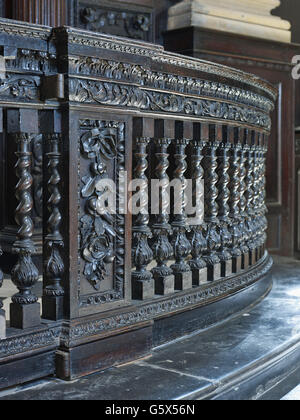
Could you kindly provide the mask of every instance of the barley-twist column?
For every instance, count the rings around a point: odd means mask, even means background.
[[[233,273],[237,273],[241,270],[242,254],[240,247],[241,236],[240,227],[240,210],[239,206],[240,196],[240,155],[241,145],[238,143],[231,145],[230,172],[230,182],[229,186],[230,190],[230,201],[229,199],[231,223],[230,230],[232,239],[231,240],[231,254],[233,258],[233,264],[232,269]]]
[[[169,156],[168,149],[171,143],[171,139],[165,138],[155,140],[156,151],[155,155],[157,164],[155,171],[156,177],[160,184],[158,203],[159,207],[159,214],[154,217],[154,223],[152,224],[153,240],[152,248],[157,265],[152,271],[155,282],[155,293],[161,295],[173,293],[175,289],[175,280],[172,269],[167,264],[173,253],[173,248],[169,240],[169,235],[173,232],[169,223],[169,197],[168,193],[169,187],[169,177],[167,173],[169,166]]]
[[[132,295],[133,299],[143,300],[154,297],[154,280],[151,272],[147,268],[153,258],[153,253],[149,245],[148,240],[152,235],[149,226],[148,195],[148,180],[146,173],[148,166],[148,157],[147,148],[150,142],[150,138],[141,137],[143,138],[137,138],[136,143],[135,160],[136,164],[134,174],[135,179],[140,181],[140,190],[139,195],[140,199],[139,208],[139,213],[135,218],[133,229],[133,253],[132,251],[133,261],[136,269],[132,274]]]
[[[253,186],[254,196],[253,200],[254,222],[254,232],[253,236],[254,248],[254,255],[255,261],[258,261],[258,250],[260,242],[261,229],[260,204],[260,200],[259,202],[260,194],[260,157],[259,159],[260,153],[260,148],[259,144],[253,145],[253,168],[254,182]]]
[[[249,233],[247,227],[247,212],[246,214],[247,201],[246,196],[247,186],[246,182],[247,172],[246,166],[247,156],[249,150],[249,146],[244,143],[240,152],[240,200],[239,204],[241,221],[240,225],[241,239],[240,247],[242,254],[242,269],[247,269],[249,264],[249,248],[247,244],[249,237]]]
[[[191,270],[186,260],[191,252],[191,244],[187,238],[187,234],[189,228],[185,211],[186,202],[185,197],[186,182],[185,173],[187,169],[186,154],[185,155],[186,149],[189,143],[188,139],[179,138],[175,140],[175,155],[174,153],[175,164],[174,179],[177,183],[174,196],[174,215],[172,223],[173,234],[172,243],[174,251],[175,263],[171,267],[175,276],[175,290],[183,290],[192,288],[192,275]]]
[[[263,257],[265,252],[265,248],[267,237],[266,231],[267,231],[268,226],[268,222],[266,216],[266,214],[268,210],[266,204],[266,161],[267,145],[263,145],[262,150],[262,180],[261,189],[262,219],[262,232],[263,230],[262,236],[261,253],[261,257]]]
[[[217,150],[219,146],[219,143],[214,141],[215,140],[209,141],[209,134],[207,125],[205,123],[202,127],[202,138],[203,140],[207,139],[207,144],[205,148],[203,164],[204,170],[204,179],[205,183],[204,187],[205,203],[205,221],[207,225],[206,234],[207,248],[207,252],[204,258],[207,264],[208,270],[208,281],[213,281],[219,279],[221,276],[221,268],[220,259],[218,255],[218,252],[221,247],[221,241],[219,233],[218,206],[217,202],[218,194],[217,184],[218,180],[217,169],[218,165],[217,158]]]
[[[255,249],[255,245],[253,239],[255,232],[254,215],[255,217],[254,208],[254,167],[253,163],[254,159],[254,154],[253,145],[246,150],[246,159],[247,157],[246,166],[246,172],[247,172],[245,180],[246,181],[247,189],[245,195],[247,204],[246,205],[246,210],[247,216],[246,223],[248,234],[248,238],[247,245],[249,249],[249,264],[252,265],[254,264]],[[253,132],[252,135],[253,138]]]
[[[207,264],[202,255],[207,251],[207,243],[205,237],[205,232],[202,231],[205,229],[204,216],[205,215],[198,211],[203,207],[204,199],[204,188],[203,190],[204,171],[202,166],[203,154],[203,150],[206,143],[199,139],[191,141],[192,149],[192,158],[191,167],[193,186],[193,198],[194,196],[197,212],[195,218],[196,224],[191,225],[191,233],[188,235],[192,246],[192,258],[189,263],[192,270],[193,284],[195,287],[207,282]]]
[[[62,140],[60,134],[47,135],[47,145],[49,144],[51,150],[47,154],[49,175],[48,186],[49,195],[48,206],[48,210],[49,218],[47,222],[47,230],[44,242],[44,252],[46,256],[44,271],[44,275],[48,284],[44,290],[43,303],[43,318],[53,320],[58,320],[63,318],[63,302],[64,290],[62,286],[62,281],[65,269],[60,250],[64,247],[63,239],[60,232],[60,228],[62,220],[62,216],[60,210],[61,197],[60,190],[61,177],[59,171],[59,166],[61,159],[60,149]]]
[[[23,329],[36,326],[40,324],[40,305],[37,298],[32,291],[33,286],[37,283],[39,276],[38,271],[32,260],[32,256],[36,251],[32,238],[34,227],[31,215],[33,207],[33,201],[31,191],[33,180],[31,173],[31,163],[32,155],[30,146],[31,144],[31,135],[27,134],[14,134],[17,145],[17,150],[16,154],[18,158],[16,169],[17,176],[19,181],[16,187],[16,196],[18,203],[15,215],[16,222],[19,227],[16,241],[13,246],[13,250],[18,256],[18,261],[11,274],[12,280],[15,285],[20,291],[12,297],[12,303],[10,307],[10,311],[11,327],[16,328]]]
[[[230,148],[230,144],[222,142],[219,147],[217,152],[218,158],[218,169],[217,171],[219,179],[217,186],[219,193],[217,200],[219,210],[218,215],[220,223],[220,231],[221,249],[218,255],[221,262],[221,272],[222,278],[232,274],[232,256],[228,249],[231,243],[231,236],[228,228],[230,224],[229,211],[230,213],[229,203],[230,191],[228,187],[230,180],[228,172],[230,167],[230,158],[229,154]]]

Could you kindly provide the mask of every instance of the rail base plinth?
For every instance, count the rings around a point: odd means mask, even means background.
[[[208,281],[211,282],[219,280],[222,276],[221,271],[221,263],[219,263],[212,265],[208,265],[207,269],[208,271]]]
[[[182,291],[191,289],[193,285],[192,273],[191,271],[189,272],[175,274],[175,290]]]
[[[153,277],[152,279],[146,280],[141,280],[133,279],[132,282],[132,298],[135,300],[146,300],[151,299],[154,297],[155,289],[155,283]]]
[[[196,287],[207,283],[208,273],[208,271],[206,267],[201,269],[195,270],[197,269],[193,270],[192,271],[193,286],[195,286]]]
[[[155,294],[164,296],[166,295],[173,294],[175,291],[175,279],[174,275],[172,275],[165,277],[161,277],[159,276],[155,277]]]
[[[41,323],[40,312],[40,304],[38,303],[23,305],[12,303],[10,306],[10,325],[12,328],[24,330],[28,328],[38,327]]]

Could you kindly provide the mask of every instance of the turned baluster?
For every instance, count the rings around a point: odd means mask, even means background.
[[[254,153],[253,146],[250,146],[246,152],[246,176],[245,180],[247,187],[245,194],[246,200],[246,214],[247,212],[246,224],[248,235],[247,234],[248,240],[246,244],[249,249],[249,265],[253,265],[255,261],[254,262],[255,251],[255,245],[253,239],[255,232],[254,215],[255,217],[254,208],[254,164],[253,166],[254,158]],[[251,135],[251,143],[253,143],[255,136],[254,130]]]
[[[220,223],[220,229],[221,249],[218,255],[221,262],[221,273],[222,277],[229,276],[232,272],[232,259],[231,254],[228,249],[231,243],[231,236],[229,232],[230,219],[229,216],[230,209],[228,204],[230,195],[230,191],[228,187],[230,179],[228,172],[230,167],[229,159],[230,160],[229,152],[230,150],[230,144],[222,142],[219,147],[217,152],[218,158],[218,172],[219,180],[217,186],[219,193],[217,200],[219,211],[218,216]]]
[[[248,268],[249,264],[249,248],[247,244],[249,238],[248,234],[249,234],[247,227],[247,215],[246,210],[247,204],[247,200],[245,195],[247,190],[247,186],[246,182],[247,172],[246,166],[247,158],[247,154],[249,150],[249,147],[247,143],[249,135],[249,131],[246,129],[244,132],[244,139],[240,153],[240,199],[239,203],[240,213],[240,230],[241,234],[240,247],[242,254],[242,269]]]
[[[260,203],[259,199],[260,195],[260,161],[259,157],[260,153],[260,144],[259,146],[260,135],[258,132],[255,138],[256,138],[255,144],[253,146],[253,168],[254,182],[253,186],[254,196],[253,201],[254,223],[254,232],[253,236],[254,248],[254,255],[255,263],[259,258],[259,254],[258,250],[260,243],[260,236],[262,233],[261,228]]]
[[[175,280],[172,269],[167,264],[170,259],[173,255],[173,248],[169,240],[172,230],[169,221],[169,213],[168,211],[170,206],[168,193],[169,189],[169,177],[167,173],[169,166],[169,156],[168,149],[171,143],[171,139],[167,138],[156,138],[155,141],[156,151],[155,155],[156,161],[155,175],[160,184],[158,199],[159,213],[153,217],[152,231],[154,239],[153,238],[152,248],[157,265],[152,271],[155,282],[155,294],[164,295],[174,293],[175,287]]]
[[[147,149],[150,142],[150,138],[144,137],[136,138],[135,159],[134,179],[139,180],[140,191],[139,192],[139,212],[134,221],[133,230],[133,253],[132,251],[133,261],[136,269],[132,274],[132,295],[133,299],[143,300],[151,298],[154,296],[155,289],[154,280],[152,274],[147,268],[150,263],[153,259],[153,253],[148,242],[152,235],[149,226],[148,195],[148,180],[146,173],[148,166],[148,154]]]
[[[262,148],[262,173],[261,194],[261,198],[262,226],[261,257],[263,257],[265,252],[265,246],[267,238],[267,233],[266,233],[268,226],[268,222],[266,216],[266,214],[268,211],[266,204],[266,160],[267,146],[266,141],[267,143],[266,135],[264,139],[265,143]]]
[[[19,228],[16,241],[13,246],[13,251],[18,257],[18,261],[11,274],[12,280],[20,292],[12,297],[12,303],[10,307],[10,313],[11,327],[16,328],[23,329],[40,325],[40,305],[37,297],[31,290],[37,282],[39,277],[38,271],[32,260],[32,256],[36,251],[32,238],[34,227],[31,216],[33,207],[33,201],[31,191],[33,180],[31,173],[31,162],[32,158],[31,147],[31,135],[23,133],[16,133],[14,136],[18,148],[16,153],[18,160],[16,167],[16,171],[19,181],[16,187],[16,196],[18,203],[15,216],[16,221]]]
[[[233,273],[236,273],[240,271],[242,267],[242,253],[240,247],[241,238],[240,223],[241,222],[239,205],[240,199],[240,157],[241,145],[242,144],[238,143],[239,137],[239,132],[237,128],[234,131],[235,142],[231,146],[230,169],[230,181],[229,185],[230,193],[230,199],[229,201],[230,209],[231,227],[230,225],[231,241],[232,269]]]
[[[217,157],[217,150],[219,147],[219,143],[215,141],[215,135],[214,130],[210,131],[207,124],[202,124],[202,139],[207,142],[204,152],[203,169],[204,167],[204,180],[205,184],[204,186],[205,208],[205,221],[207,225],[206,231],[207,251],[204,257],[207,264],[208,272],[208,281],[215,281],[221,277],[221,268],[220,259],[218,255],[218,252],[221,247],[221,241],[219,233],[218,206],[217,202],[218,194],[217,184],[218,180],[217,170],[218,166]]]
[[[49,217],[47,223],[47,234],[44,241],[45,264],[44,269],[44,275],[48,285],[44,288],[43,303],[43,318],[54,320],[58,320],[63,318],[63,304],[64,290],[62,286],[62,279],[65,272],[65,268],[61,254],[61,250],[64,246],[63,239],[60,230],[62,220],[62,216],[60,210],[61,196],[60,191],[61,177],[59,171],[59,166],[61,159],[61,155],[60,151],[62,139],[60,134],[54,134],[45,136],[50,149],[47,154],[49,175],[48,186],[49,195],[48,208]]]
[[[196,224],[191,224],[191,230],[189,237],[192,247],[192,259],[188,262],[192,271],[193,286],[198,286],[207,282],[207,267],[206,262],[203,257],[203,255],[207,250],[207,243],[205,238],[204,208],[204,190],[203,186],[204,176],[204,171],[202,165],[203,157],[203,150],[206,143],[201,140],[200,125],[195,123],[194,130],[194,139],[191,143],[192,152],[191,167],[191,172],[193,184],[193,194],[197,211],[194,217]],[[201,208],[203,211],[198,212]]]
[[[174,180],[177,184],[174,190],[174,209],[176,208],[173,218],[172,225],[173,234],[172,243],[174,251],[175,263],[171,267],[175,276],[175,290],[183,290],[192,288],[192,273],[190,267],[187,263],[187,258],[191,252],[191,244],[187,238],[187,234],[190,230],[187,220],[185,209],[186,205],[185,192],[187,184],[186,183],[185,173],[187,169],[186,150],[190,140],[184,137],[184,124],[180,122],[176,124],[176,139],[174,143],[175,147],[175,153],[173,157],[175,161]]]

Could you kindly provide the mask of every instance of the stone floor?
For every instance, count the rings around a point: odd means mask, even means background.
[[[269,296],[257,305],[248,309],[245,313],[211,329],[193,334],[171,344],[155,349],[151,357],[111,369],[68,383],[52,378],[47,379],[6,391],[0,392],[0,400],[182,400],[215,399],[216,391],[233,385],[235,379],[251,370],[255,366],[262,366],[274,353],[282,351],[293,343],[300,343],[300,263],[293,260],[276,258],[276,264],[273,269],[274,286]],[[255,400],[261,398],[266,389],[260,386],[245,396],[239,386],[233,389],[234,395],[231,399],[242,399]],[[285,384],[274,399],[281,399],[286,394],[285,399],[300,399],[300,390],[296,389],[292,394],[288,392],[300,382],[293,384]]]

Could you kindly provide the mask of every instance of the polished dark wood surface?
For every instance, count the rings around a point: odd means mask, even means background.
[[[14,366],[34,366],[38,353],[41,364],[40,377],[52,371],[51,358],[55,352],[57,374],[64,379],[70,379],[148,354],[155,340],[156,345],[182,335],[185,320],[190,319],[189,332],[199,325],[193,322],[193,310],[209,311],[211,303],[217,309],[212,322],[221,321],[243,307],[243,296],[247,295],[247,303],[258,298],[250,290],[263,290],[272,262],[266,250],[265,164],[271,126],[271,116],[278,91],[271,84],[252,75],[211,63],[165,52],[162,47],[139,41],[108,36],[69,27],[53,28],[0,20],[0,40],[6,59],[6,72],[0,90],[0,106],[3,117],[1,169],[5,175],[1,188],[4,204],[14,195],[10,209],[2,205],[2,224],[1,245],[6,253],[9,247],[8,227],[16,260],[11,277],[19,291],[13,298],[10,323],[0,343],[0,366],[15,362]],[[129,182],[133,179],[143,180],[143,188],[148,189],[147,181],[155,179],[176,180],[180,189],[171,194],[171,202],[177,202],[179,211],[167,212],[164,196],[159,196],[159,214],[147,214],[148,203],[141,196],[138,214],[101,212],[99,180],[120,182],[118,176],[125,171]],[[35,267],[34,218],[39,216],[33,198],[34,190],[42,194],[41,210],[43,272]],[[203,211],[200,216],[194,209],[193,225],[189,226],[185,193],[187,179],[203,183],[204,189],[192,189],[192,197]],[[33,289],[39,274],[43,274],[42,320]],[[33,377],[24,367],[24,381]],[[115,197],[118,204],[121,200],[122,186]],[[34,189],[34,173],[40,174]],[[34,159],[39,147],[41,159]],[[173,327],[167,334],[168,325]]]
[[[213,61],[253,73],[269,81],[279,88],[279,93],[276,108],[272,115],[273,127],[269,144],[270,148],[267,158],[267,189],[268,221],[269,225],[267,246],[272,253],[289,256],[294,255],[295,187],[295,140],[294,130],[299,116],[298,112],[295,120],[295,98],[299,97],[298,93],[300,89],[299,82],[295,82],[291,76],[292,68],[291,60],[294,55],[299,55],[300,49],[299,45],[273,42],[242,36],[238,37],[234,35],[217,31],[202,30],[198,28],[189,28],[170,32],[165,35],[165,45],[168,50],[183,54]]]

